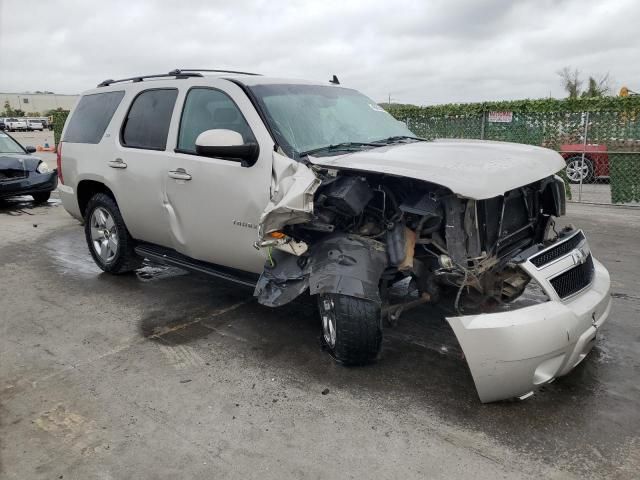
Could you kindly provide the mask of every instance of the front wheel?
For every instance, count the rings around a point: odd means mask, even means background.
[[[322,331],[322,340],[325,346],[336,360],[345,365],[363,365],[375,361],[381,349],[382,343],[382,319],[379,305],[370,301],[350,296],[335,294],[320,294],[318,298],[318,305],[321,319]]]
[[[566,170],[566,174],[569,182],[573,184],[586,183],[590,182],[593,178],[594,174],[594,169],[592,161],[588,158],[584,157],[584,163],[581,155],[568,158],[566,161],[567,165]]]
[[[126,227],[115,200],[110,196],[103,193],[98,193],[91,198],[86,208],[84,220],[85,237],[91,254],[95,262],[103,271],[114,274],[126,273],[140,267],[142,263],[142,259],[134,253],[134,241]]]
[[[51,192],[45,192],[41,193],[38,193],[32,194],[33,200],[34,198],[35,203],[44,203],[48,201],[51,195]]]

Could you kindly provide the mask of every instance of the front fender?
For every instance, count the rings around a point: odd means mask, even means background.
[[[335,293],[366,299],[380,303],[379,286],[379,280],[387,264],[386,246],[380,242],[355,235],[337,234],[325,239],[313,249],[313,259],[310,277],[310,294]]]
[[[299,257],[275,250],[272,254],[258,282],[254,294],[262,305],[275,307],[288,303],[309,289],[311,294],[336,293],[365,299],[380,303],[379,280],[387,264],[386,246],[382,243],[363,237],[341,233],[326,237],[312,247],[306,255]]]

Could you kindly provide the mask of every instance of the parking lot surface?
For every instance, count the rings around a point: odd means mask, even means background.
[[[263,308],[253,300],[251,290],[171,268],[147,265],[135,274],[117,277],[104,274],[91,261],[80,225],[54,200],[37,208],[26,198],[0,203],[0,477],[8,479],[343,478],[637,478],[640,467],[640,294],[638,290],[640,210],[571,204],[566,221],[584,227],[595,255],[610,269],[614,302],[612,314],[590,356],[576,369],[527,400],[482,405],[478,400],[467,365],[441,310],[428,306],[405,314],[397,327],[385,329],[383,353],[377,364],[361,368],[339,367],[320,347],[318,318],[312,301],[306,298],[282,309]]]

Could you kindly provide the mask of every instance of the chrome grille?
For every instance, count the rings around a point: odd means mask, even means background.
[[[578,265],[555,277],[550,279],[550,283],[557,293],[560,298],[566,298],[580,291],[589,285],[593,279],[594,273],[594,266],[591,254],[588,255],[584,263]]]
[[[539,268],[552,262],[565,255],[576,248],[585,238],[583,232],[578,232],[577,234],[565,241],[545,251],[530,258],[529,261]]]

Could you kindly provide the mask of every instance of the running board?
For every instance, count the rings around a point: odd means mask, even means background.
[[[174,250],[150,244],[141,244],[134,248],[137,255],[158,263],[169,265],[223,279],[248,287],[254,288],[259,277],[249,273],[197,260],[181,254]]]

